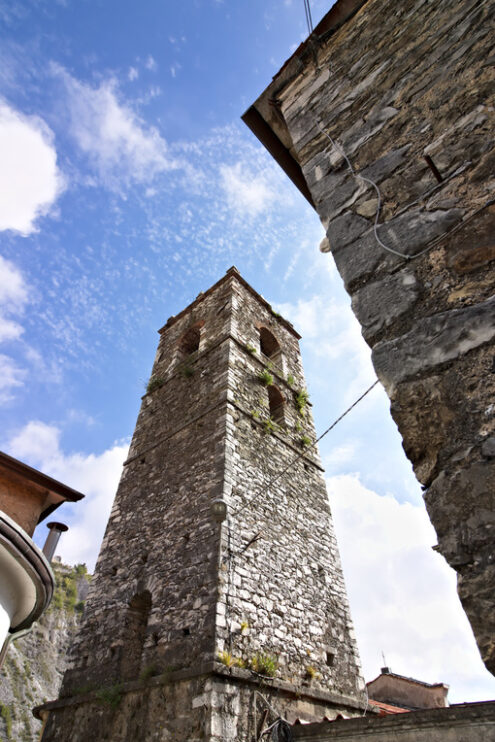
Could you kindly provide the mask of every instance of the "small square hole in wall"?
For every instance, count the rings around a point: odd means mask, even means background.
[[[184,627],[182,630],[184,636],[189,636],[190,634],[190,628],[188,627]]]
[[[310,466],[308,464],[304,463],[304,467],[305,471],[310,471]]]
[[[327,666],[332,667],[334,664],[335,657],[335,653],[327,650],[326,653],[326,662]]]

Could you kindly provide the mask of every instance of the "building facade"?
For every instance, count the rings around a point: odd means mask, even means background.
[[[243,117],[319,214],[327,235],[321,248],[332,253],[371,351],[374,367],[391,400],[391,412],[403,439],[404,448],[425,491],[426,506],[438,537],[438,550],[458,573],[458,591],[487,667],[495,672],[495,566],[493,560],[493,533],[495,525],[495,385],[494,362],[495,324],[494,168],[493,41],[495,10],[494,0],[400,0],[338,0]]]
[[[162,328],[155,361],[92,581],[82,626],[72,650],[72,665],[65,675],[60,699],[36,710],[45,720],[44,742],[107,739],[248,741],[257,736],[260,724],[276,711],[290,719],[359,714],[363,709],[364,688],[321,466],[316,449],[311,407],[305,388],[297,332],[231,268],[223,278]]]

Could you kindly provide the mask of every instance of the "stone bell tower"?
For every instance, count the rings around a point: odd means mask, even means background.
[[[363,684],[320,462],[314,447],[315,431],[305,388],[297,332],[233,269],[161,329],[157,354],[101,549],[81,629],[72,650],[72,663],[64,678],[60,698],[35,710],[45,723],[43,742],[164,740],[250,742],[258,737],[261,723],[275,720],[266,702],[287,719],[359,714],[362,706]]]

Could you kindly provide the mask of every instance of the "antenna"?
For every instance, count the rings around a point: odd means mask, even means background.
[[[381,673],[384,674],[388,674],[390,673],[390,669],[387,665],[385,655],[383,650],[381,650],[382,659],[383,661],[383,665],[381,669]]]

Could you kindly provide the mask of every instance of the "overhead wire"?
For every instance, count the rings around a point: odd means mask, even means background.
[[[309,0],[303,0],[305,12],[309,35],[311,35],[313,31],[313,25],[311,11],[310,4]]]
[[[377,378],[374,383],[367,388],[344,412],[336,418],[328,428],[312,443],[306,447],[305,451],[295,457],[281,470],[263,486],[263,489],[269,489],[292,467],[301,459],[306,456],[307,452],[316,446],[346,415],[350,413],[355,406],[370,392],[379,383]],[[262,488],[249,498],[239,507],[231,513],[231,517],[236,516],[252,503],[261,493]]]

